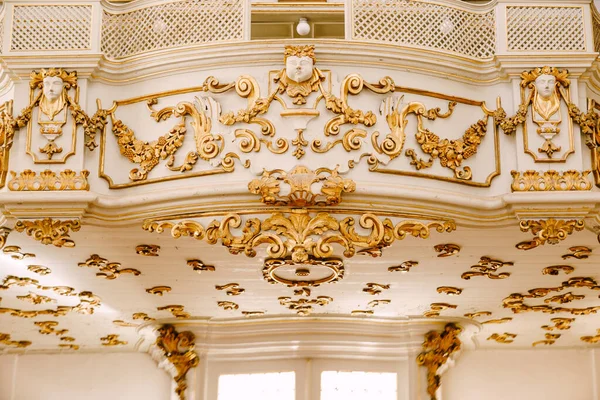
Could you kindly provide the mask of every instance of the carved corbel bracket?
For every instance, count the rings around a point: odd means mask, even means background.
[[[461,342],[458,336],[463,330],[455,324],[449,323],[445,327],[443,332],[431,331],[425,334],[425,340],[423,343],[423,350],[417,357],[417,365],[427,368],[427,392],[432,400],[437,400],[437,392],[441,384],[441,377],[438,373],[440,368],[450,359],[452,355],[461,349]]]
[[[194,351],[195,345],[195,335],[189,331],[177,332],[174,326],[170,325],[163,325],[158,331],[158,335],[155,344],[151,350],[151,355],[158,363],[160,367],[168,371],[175,383],[175,392],[180,400],[185,400],[185,392],[187,388],[186,374],[192,368],[196,367],[199,363],[199,355]]]

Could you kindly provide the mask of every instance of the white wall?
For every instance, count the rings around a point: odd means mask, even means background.
[[[454,366],[442,378],[442,400],[529,400],[533,399],[554,400],[598,400],[596,389],[598,377],[595,370],[594,358],[600,358],[591,350],[582,350],[536,349],[534,350],[483,350],[463,352]]]
[[[159,369],[147,354],[135,353],[113,353],[111,354],[78,354],[6,356],[0,356],[0,400],[135,400],[139,399],[150,400],[170,400],[171,381],[167,373]]]

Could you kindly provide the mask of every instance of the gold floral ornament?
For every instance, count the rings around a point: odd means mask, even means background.
[[[178,333],[173,325],[165,325],[158,329],[158,336],[155,345],[161,351],[163,356],[174,369],[173,376],[176,386],[175,391],[180,400],[185,400],[185,392],[187,388],[186,375],[190,369],[196,367],[199,363],[199,357],[195,352],[195,337],[193,333],[189,331]]]
[[[341,245],[344,249],[344,257],[353,257],[356,253],[356,249],[371,249],[388,247],[396,240],[401,240],[409,235],[421,238],[429,237],[431,228],[440,232],[451,232],[457,227],[453,221],[444,221],[425,223],[414,221],[403,221],[395,224],[389,219],[382,220],[374,214],[363,214],[357,222],[352,216],[341,219],[325,212],[312,213],[305,209],[294,209],[289,213],[274,213],[263,221],[258,218],[250,218],[244,221],[239,214],[226,214],[221,221],[215,220],[205,228],[199,222],[188,220],[176,222],[146,220],[142,228],[148,231],[160,233],[169,228],[173,237],[189,236],[199,240],[205,240],[210,244],[222,243],[233,254],[243,253],[252,258],[257,254],[255,248],[262,244],[268,244],[267,253],[268,258],[289,259],[296,263],[302,263],[312,259],[321,260],[333,257],[334,243]],[[359,235],[354,228],[355,224],[370,232],[366,236]],[[243,224],[241,236],[235,236],[230,229],[238,229]]]
[[[550,218],[546,220],[525,220],[520,222],[520,228],[522,232],[531,231],[535,236],[533,240],[520,242],[516,246],[518,249],[529,250],[544,244],[547,243],[554,245],[567,238],[567,236],[573,233],[573,231],[582,231],[585,226],[584,220],[557,220],[553,218]]]
[[[575,319],[573,318],[554,318],[550,321],[555,325],[545,325],[541,327],[542,329],[550,331],[557,330],[567,330],[571,328],[571,323],[575,321]]]
[[[437,400],[437,392],[441,385],[441,377],[438,373],[439,368],[443,366],[451,357],[461,349],[461,342],[458,336],[463,329],[454,324],[447,324],[442,332],[431,331],[426,334],[423,344],[423,350],[417,357],[417,365],[427,368],[427,392],[432,400]]]
[[[514,181],[511,185],[512,192],[533,191],[584,191],[591,190],[592,184],[587,177],[591,171],[587,170],[582,172],[575,170],[569,170],[562,172],[554,171],[556,170],[542,171],[527,170],[521,173],[517,171],[510,171]]]
[[[544,275],[550,275],[557,276],[561,271],[565,274],[570,274],[575,270],[574,267],[566,265],[555,265],[553,266],[545,267],[542,271],[543,276]]]
[[[285,205],[293,207],[305,207],[309,206],[336,205],[341,202],[343,193],[350,193],[355,191],[357,185],[350,179],[343,179],[338,173],[337,168],[333,170],[325,168],[321,168],[315,171],[303,166],[297,166],[289,172],[279,170],[263,171],[261,178],[252,180],[247,187],[251,193],[260,195],[263,203],[269,205]],[[281,193],[281,186],[284,182],[289,188],[285,195]],[[313,192],[312,185],[319,185],[319,192]]]
[[[581,341],[592,344],[596,344],[596,343],[600,342],[600,329],[598,329],[597,332],[598,333],[594,336],[584,336],[580,338],[581,340]]]
[[[129,274],[133,274],[134,276],[138,276],[142,273],[139,270],[131,268],[120,268],[122,264],[115,262],[108,262],[108,260],[99,256],[98,254],[92,254],[86,261],[82,263],[78,263],[78,267],[87,267],[98,268],[100,272],[96,273],[96,276],[106,278],[104,279],[113,280],[117,278],[122,274],[128,273]]]
[[[25,258],[31,258],[35,257],[35,254],[31,253],[27,253],[21,252],[21,248],[18,246],[7,246],[3,248],[3,253],[8,254],[14,259],[19,260],[21,260]]]
[[[0,249],[2,249],[5,245],[9,234],[12,230],[10,228],[4,227],[0,227]]]
[[[577,259],[587,259],[591,255],[592,251],[593,250],[586,246],[574,246],[569,248],[570,253],[565,254],[561,256],[564,259],[574,258]]]
[[[135,247],[136,254],[147,256],[155,257],[159,255],[160,247],[161,246],[155,245],[147,245],[143,244]]]
[[[108,334],[107,336],[100,338],[101,341],[103,346],[112,346],[127,345],[128,342],[119,340],[119,335],[117,334]]]
[[[471,270],[464,272],[461,276],[462,279],[468,280],[474,277],[482,276],[483,277],[487,277],[490,279],[503,279],[508,278],[511,274],[508,272],[496,273],[499,268],[506,266],[511,266],[515,264],[512,262],[505,262],[497,259],[493,259],[486,256],[482,256],[479,262],[475,265],[471,266]]]
[[[389,272],[398,272],[405,273],[409,272],[411,268],[416,266],[419,264],[418,261],[413,261],[409,260],[403,262],[399,265],[390,267],[388,269]]]
[[[184,310],[184,306],[182,305],[166,305],[168,306],[157,307],[157,311],[161,311],[165,310],[171,312],[171,313],[175,318],[182,319],[186,319],[192,317],[189,313]]]
[[[278,84],[277,91],[280,94],[286,93],[292,99],[294,104],[298,105],[302,105],[306,104],[306,97],[312,93],[319,91],[320,83],[325,80],[325,75],[317,68],[313,66],[316,64],[316,58],[314,52],[314,45],[308,45],[304,46],[285,46],[284,57],[285,68],[278,72],[273,81]]]
[[[46,246],[51,244],[57,247],[75,247],[75,242],[69,237],[69,231],[78,232],[82,226],[78,220],[68,220],[62,221],[49,218],[43,218],[45,219],[32,221],[26,220],[24,221],[18,220],[14,228],[17,232],[21,232],[25,231],[27,235],[32,237]]]
[[[200,274],[204,271],[215,271],[215,267],[211,265],[208,265],[202,262],[201,260],[197,259],[190,259],[192,260],[187,260],[187,265],[191,267],[192,267],[192,269]]]
[[[0,333],[0,344],[3,344],[7,346],[10,346],[18,348],[25,348],[31,345],[33,343],[30,341],[15,341],[11,340],[11,336],[8,334],[4,333]]]
[[[585,288],[590,290],[599,291],[600,287],[596,280],[590,277],[574,277],[564,282],[558,287],[539,288],[529,289],[528,294],[514,293],[503,299],[503,307],[511,309],[514,313],[533,312],[540,312],[552,314],[563,312],[567,312],[573,315],[584,315],[595,314],[600,308],[600,306],[594,306],[583,308],[554,307],[548,304],[552,302],[565,303],[583,298],[583,295],[574,295],[571,293],[566,293],[562,295],[544,299],[545,304],[531,305],[525,304],[525,300],[531,298],[542,298],[556,292],[561,292],[567,288],[581,289]]]
[[[36,171],[26,170],[17,175],[15,171],[10,171],[12,178],[7,185],[10,191],[59,191],[82,190],[89,190],[89,183],[87,179],[89,175],[89,171],[83,170],[79,173],[69,169],[57,173],[50,170],[41,171],[38,176]]]
[[[290,297],[279,297],[278,300],[280,304],[295,312],[299,315],[305,316],[311,314],[313,310],[313,306],[324,306],[330,303],[334,299],[327,296],[319,296],[313,299],[301,298],[293,301]]]
[[[509,344],[514,342],[514,339],[518,336],[515,334],[506,332],[502,334],[497,333],[493,333],[490,337],[487,338],[487,340],[493,340],[499,343],[505,344]]]

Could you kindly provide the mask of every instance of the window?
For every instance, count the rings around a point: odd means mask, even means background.
[[[368,400],[372,399],[383,400],[397,400],[397,373],[385,373],[354,371],[323,371],[321,375],[321,383],[320,400]]]
[[[276,373],[239,374],[225,375],[220,375],[218,382],[218,400],[238,400],[242,399],[261,400],[295,400],[295,372],[278,372]]]

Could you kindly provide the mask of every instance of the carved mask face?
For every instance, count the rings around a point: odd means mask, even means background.
[[[536,78],[535,83],[536,89],[543,99],[549,99],[554,92],[555,88],[556,79],[553,75],[543,74]]]
[[[56,76],[50,76],[44,78],[43,83],[43,92],[46,98],[51,102],[55,101],[61,94],[64,86],[64,82],[60,77]]]
[[[288,78],[294,81],[299,83],[303,82],[307,80],[312,76],[313,66],[314,64],[312,58],[305,56],[301,57],[295,56],[289,56],[286,60],[286,74]]]

